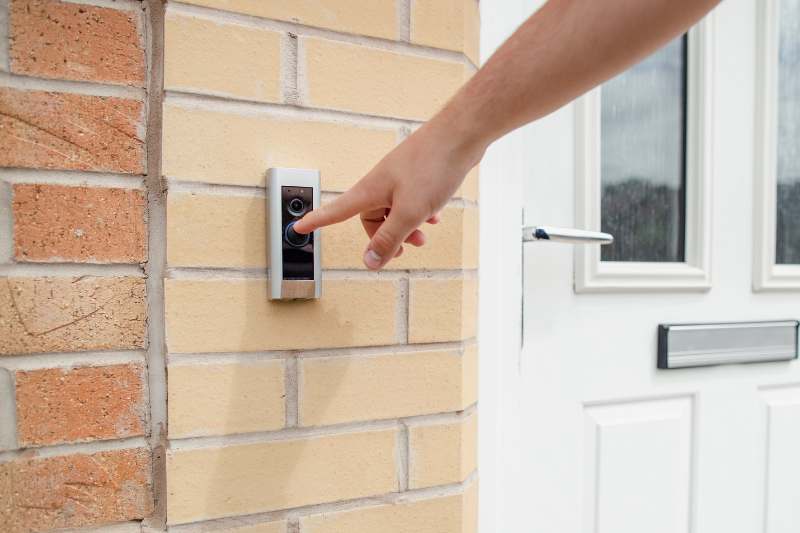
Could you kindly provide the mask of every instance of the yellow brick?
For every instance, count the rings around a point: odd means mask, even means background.
[[[464,491],[464,498],[462,510],[463,522],[463,533],[478,533],[478,516],[479,510],[478,487],[478,482],[476,481],[470,484]]]
[[[462,255],[462,268],[469,269],[477,269],[479,265],[479,210],[475,208],[465,209],[464,213],[462,231],[463,246]]]
[[[287,533],[287,521],[283,521],[266,523],[232,528],[228,529],[214,530],[220,533]]]
[[[476,333],[477,311],[477,281],[469,279],[415,279],[410,282],[409,322],[409,342],[413,343],[454,341],[473,337]]]
[[[188,267],[192,266],[252,268],[267,267],[266,201],[263,197],[249,196],[230,196],[187,193],[169,193],[167,205],[167,257],[169,266]]]
[[[464,52],[474,64],[478,64],[479,46],[479,33],[480,21],[478,0],[414,0],[412,4],[411,23],[411,41],[415,43],[445,49]]]
[[[299,349],[330,347],[386,345],[396,342],[395,312],[398,289],[395,281],[371,280],[332,280],[323,282],[321,300],[270,302],[267,298],[267,279],[217,280],[184,280],[168,279],[165,284],[167,345],[170,352],[224,352]]]
[[[441,223],[434,225],[425,224],[421,229],[426,234],[427,242],[423,247],[417,248],[409,245],[405,246],[403,255],[388,264],[387,269],[445,269],[478,268],[477,223],[478,213],[477,209],[448,208],[443,210]],[[331,269],[364,269],[362,258],[368,240],[358,217],[324,230],[324,242],[323,267]]]
[[[477,415],[473,413],[463,421],[445,424],[435,424],[413,425],[409,427],[409,488],[421,488],[460,482],[467,478],[476,468],[477,458]]]
[[[238,515],[256,513],[383,494],[397,490],[396,461],[396,430],[387,430],[212,448],[169,451],[167,458],[168,523],[175,524]]]
[[[464,24],[464,53],[472,62],[476,66],[480,65],[480,12],[478,0],[466,0]]]
[[[396,130],[369,128],[334,122],[305,121],[261,115],[247,115],[182,107],[166,104],[164,108],[163,145],[163,171],[166,176],[180,180],[254,186],[264,186],[267,169],[271,167],[315,168],[321,170],[323,190],[342,191],[348,188],[396,145]]]
[[[394,0],[372,0],[365,2],[354,0],[296,0],[288,1],[260,0],[185,0],[186,3],[194,4],[261,17],[291,22],[349,33],[394,39],[398,37],[397,13]]]
[[[461,494],[390,505],[381,505],[338,512],[334,512],[303,517],[300,522],[303,533],[369,533],[380,532],[403,533],[473,533],[477,531],[473,518],[475,505],[475,484],[473,483]]]
[[[474,344],[464,348],[463,361],[463,368],[462,397],[461,406],[467,407],[477,402],[478,398],[478,346]]]
[[[281,100],[280,75],[281,71],[280,48],[281,35],[277,32],[176,14],[168,10],[165,22],[164,73],[165,88],[199,93],[230,96],[243,99],[268,102],[277,102]]]
[[[285,406],[284,361],[278,360],[257,362],[191,365],[187,364],[170,365],[168,371],[169,436],[173,438],[196,436],[220,435],[281,429],[285,423]]]
[[[475,166],[466,176],[460,187],[456,192],[455,196],[473,201],[478,201],[479,197],[479,167]]]
[[[450,98],[466,79],[467,73],[464,65],[460,63],[394,52],[317,38],[304,38],[301,42],[300,58],[305,58],[308,103],[313,106],[416,120],[426,120],[433,114]]]
[[[300,359],[300,423],[307,426],[332,424],[363,420],[393,418],[460,410],[464,408],[464,399],[472,394],[465,391],[465,372],[472,372],[470,360],[456,351],[428,351],[364,356],[342,356]]]

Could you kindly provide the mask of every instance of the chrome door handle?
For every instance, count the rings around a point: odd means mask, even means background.
[[[595,231],[567,228],[560,228],[545,226],[526,226],[522,228],[522,238],[523,242],[541,241],[547,241],[560,242],[574,244],[599,244],[604,245],[612,243],[614,238],[611,234]]]

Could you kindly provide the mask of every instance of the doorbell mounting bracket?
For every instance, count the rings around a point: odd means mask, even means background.
[[[320,231],[316,230],[310,234],[306,235],[295,232],[291,227],[308,212],[320,206],[320,175],[318,170],[283,168],[270,168],[267,174],[267,231],[270,256],[270,275],[268,292],[270,300],[315,299],[321,296],[321,254]]]

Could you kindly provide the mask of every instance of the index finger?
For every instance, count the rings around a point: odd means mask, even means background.
[[[306,214],[301,220],[297,221],[293,227],[298,233],[307,234],[319,228],[343,221],[371,207],[372,200],[364,187],[357,185],[352,188],[334,200],[315,209]]]

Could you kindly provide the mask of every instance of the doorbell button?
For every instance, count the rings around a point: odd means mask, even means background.
[[[305,246],[310,242],[311,238],[311,234],[301,234],[295,231],[293,225],[294,227],[295,222],[292,222],[287,225],[284,233],[284,237],[287,243],[294,247],[301,248]]]

